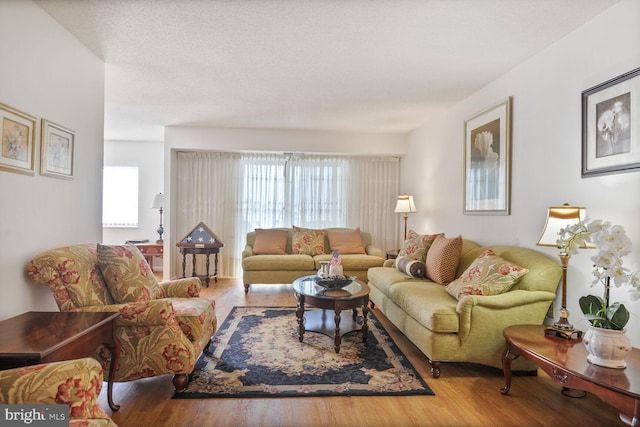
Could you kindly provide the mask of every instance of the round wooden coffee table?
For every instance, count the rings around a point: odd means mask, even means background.
[[[340,349],[342,335],[356,331],[362,331],[364,341],[366,341],[368,330],[367,322],[369,295],[369,288],[367,284],[356,280],[341,288],[329,289],[317,284],[315,280],[316,276],[311,275],[296,279],[292,284],[297,300],[297,314],[299,342],[303,341],[305,331],[322,333],[334,338],[334,348],[337,354]],[[358,308],[362,309],[362,325],[357,324]],[[321,310],[312,310],[305,312],[305,303]],[[330,309],[334,312],[332,316],[326,311]],[[329,324],[332,317],[333,324]],[[352,313],[345,311],[351,309]]]

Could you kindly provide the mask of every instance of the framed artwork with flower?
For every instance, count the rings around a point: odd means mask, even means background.
[[[64,127],[43,119],[42,122],[41,167],[41,175],[67,179],[73,179],[74,142],[75,134],[74,132]]]
[[[511,143],[511,110],[512,98],[508,97],[502,101],[478,113],[464,121],[464,181],[463,214],[500,215],[510,215],[510,187],[511,161],[510,157]]]
[[[37,128],[38,122],[36,118],[30,115],[0,102],[0,170],[13,172],[30,175],[34,175],[34,162]]]
[[[640,103],[640,67],[582,92],[582,177],[598,176],[606,174],[635,171],[640,170]]]

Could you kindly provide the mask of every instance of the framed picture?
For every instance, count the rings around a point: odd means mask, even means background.
[[[634,70],[598,85],[582,92],[582,177],[594,176],[615,173],[628,172],[640,169],[640,68]]]
[[[68,129],[44,119],[42,121],[41,165],[41,175],[67,179],[73,179],[74,143],[75,133]]]
[[[512,98],[508,98],[486,109],[464,121],[464,214],[503,215],[510,215],[510,181],[511,109]]]
[[[35,174],[35,151],[37,127],[38,122],[36,118],[30,115],[4,104],[0,103],[0,134],[1,138],[0,155],[0,170],[8,171],[31,175]]]

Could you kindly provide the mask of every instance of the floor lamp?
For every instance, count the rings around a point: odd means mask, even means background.
[[[403,194],[403,195],[398,196],[397,203],[395,208],[394,213],[404,213],[404,240],[406,240],[407,232],[407,227],[408,213],[415,213],[416,209],[414,203],[412,195]]]
[[[155,195],[152,206],[153,209],[158,209],[160,214],[160,223],[156,231],[159,235],[159,238],[156,243],[163,243],[162,236],[164,232],[162,219],[163,213],[164,197],[162,193],[159,193]]]
[[[562,268],[562,306],[558,313],[559,319],[551,326],[546,327],[545,332],[550,335],[560,336],[566,339],[578,338],[582,336],[582,331],[574,329],[573,325],[569,321],[569,312],[566,307],[567,291],[567,269],[570,257],[565,247],[558,246],[559,234],[560,230],[585,219],[586,215],[586,208],[582,207],[574,207],[567,204],[561,206],[549,207],[545,227],[537,244],[541,246],[552,246],[560,248],[559,256]]]

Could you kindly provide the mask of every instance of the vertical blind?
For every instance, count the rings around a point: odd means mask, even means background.
[[[210,227],[225,245],[220,255],[219,271],[220,277],[241,277],[241,255],[246,239],[246,233],[257,228],[290,227],[294,225],[311,228],[340,227],[360,228],[371,233],[374,245],[383,249],[393,249],[398,236],[397,218],[393,212],[399,185],[399,159],[391,157],[248,153],[199,152],[179,152],[177,164],[177,236],[188,233],[200,220]],[[173,268],[181,268],[181,260],[175,259]]]

